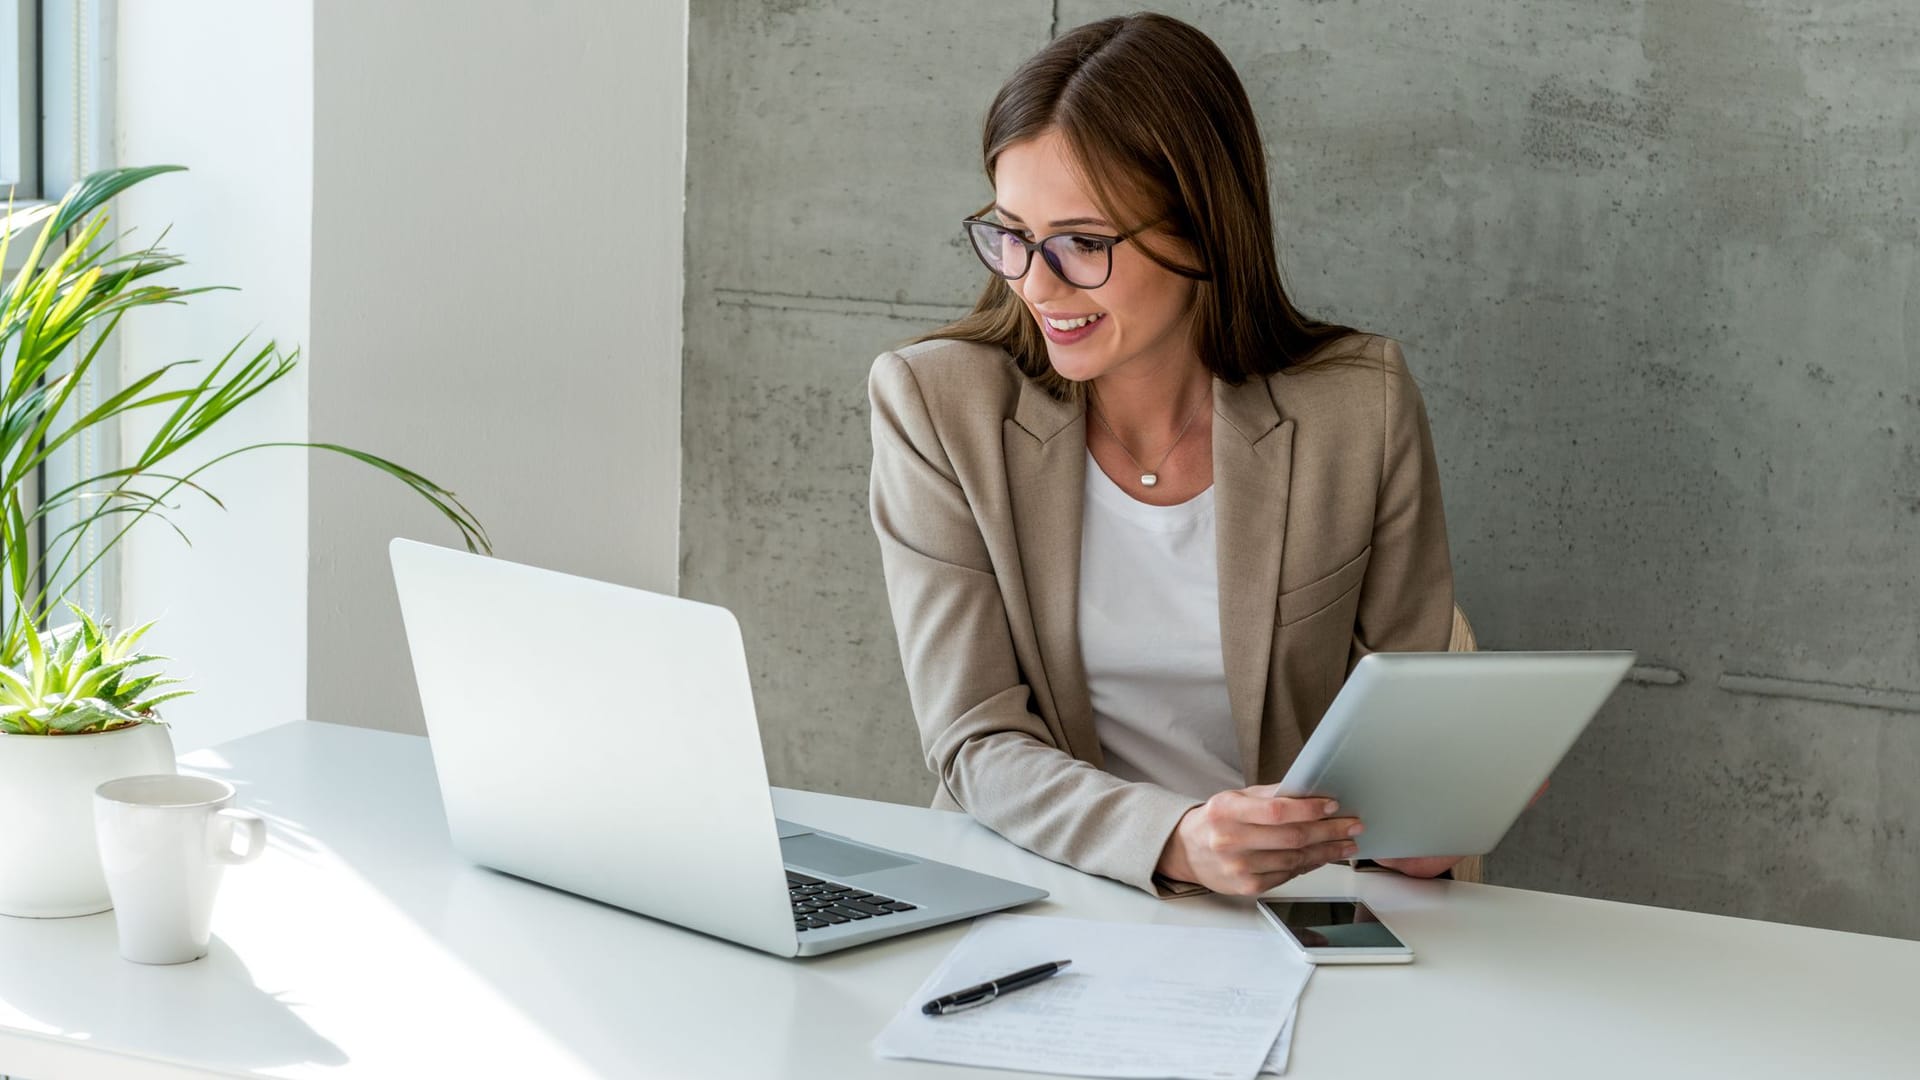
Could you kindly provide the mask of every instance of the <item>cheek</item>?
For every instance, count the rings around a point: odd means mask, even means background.
[[[1193,298],[1193,291],[1189,283],[1175,275],[1164,275],[1174,280],[1130,280],[1113,282],[1117,291],[1110,297],[1102,298],[1116,317],[1116,323],[1123,336],[1136,344],[1159,338],[1184,321]]]

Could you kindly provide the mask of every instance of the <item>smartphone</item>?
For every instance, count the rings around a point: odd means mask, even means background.
[[[1376,964],[1412,962],[1415,954],[1363,901],[1353,897],[1278,897],[1257,902],[1262,914],[1305,955],[1307,961],[1317,964]]]

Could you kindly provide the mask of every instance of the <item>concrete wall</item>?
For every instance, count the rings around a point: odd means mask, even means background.
[[[665,591],[674,589],[677,522],[686,3],[583,0],[537,5],[506,1],[421,5],[329,0],[315,9],[311,435],[394,458],[454,490],[490,530],[499,556]],[[454,528],[405,488],[381,474],[330,456],[312,459],[308,710],[310,718],[418,732],[419,708],[387,562],[386,543],[394,534],[458,546]]]
[[[123,367],[143,373],[170,361],[196,357],[217,359],[245,334],[256,348],[276,339],[287,351],[304,345],[308,334],[312,147],[312,3],[262,4],[233,0],[197,0],[178,4],[118,3],[114,156],[120,165],[185,164],[191,171],[149,180],[117,198],[115,228],[135,230],[128,243],[146,243],[170,227],[164,246],[189,262],[162,279],[181,286],[230,285],[240,291],[195,295],[186,306],[138,311],[116,331]],[[121,562],[118,613],[122,626],[160,619],[144,644],[169,657],[197,694],[165,706],[178,750],[202,747],[302,717],[306,628],[307,462],[298,450],[274,449],[233,457],[199,478],[228,508],[187,495],[169,515],[193,541],[191,548],[161,522],[145,521],[116,551]],[[304,439],[307,430],[305,367],[230,416],[182,456],[187,467],[251,443]],[[130,425],[121,438],[128,451],[146,444],[158,416]],[[200,378],[203,369],[187,369],[176,381]]]
[[[1285,263],[1305,307],[1401,338],[1424,384],[1443,463],[1460,596],[1489,648],[1632,647],[1644,663],[1560,769],[1553,792],[1508,838],[1490,864],[1496,882],[1879,933],[1920,937],[1920,458],[1920,228],[1919,13],[1905,0],[1868,0],[1811,10],[1771,0],[1404,5],[1286,2],[1166,4],[1220,40],[1242,73],[1267,131]],[[972,298],[980,275],[954,224],[988,197],[975,157],[981,117],[999,82],[1050,34],[1135,4],[997,2],[968,4],[716,3],[695,5],[691,27],[682,590],[733,606],[746,626],[775,782],[917,802],[927,794],[864,504],[868,446],[862,379],[875,352],[934,324]]]

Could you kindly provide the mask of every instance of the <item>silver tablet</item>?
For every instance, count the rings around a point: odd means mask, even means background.
[[[1340,803],[1340,814],[1357,816],[1367,828],[1358,840],[1358,858],[1383,858],[1483,854],[1492,850],[1634,663],[1631,652],[1375,653],[1361,659],[1282,781],[1282,794],[1330,796]]]

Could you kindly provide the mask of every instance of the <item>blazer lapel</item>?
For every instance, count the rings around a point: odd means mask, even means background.
[[[1028,605],[1045,672],[1028,674],[1036,694],[1047,695],[1067,741],[1066,752],[1099,768],[1103,765],[1078,638],[1077,611],[1086,456],[1086,417],[1083,403],[1058,401],[1030,381],[1023,380],[1014,418],[1004,423],[1003,440],[1012,513]]]
[[[1260,746],[1287,519],[1294,421],[1282,422],[1265,379],[1254,378],[1237,387],[1215,380],[1215,416],[1213,444],[1217,552],[1222,648],[1230,703],[1238,734],[1244,776],[1249,785],[1259,782]]]

